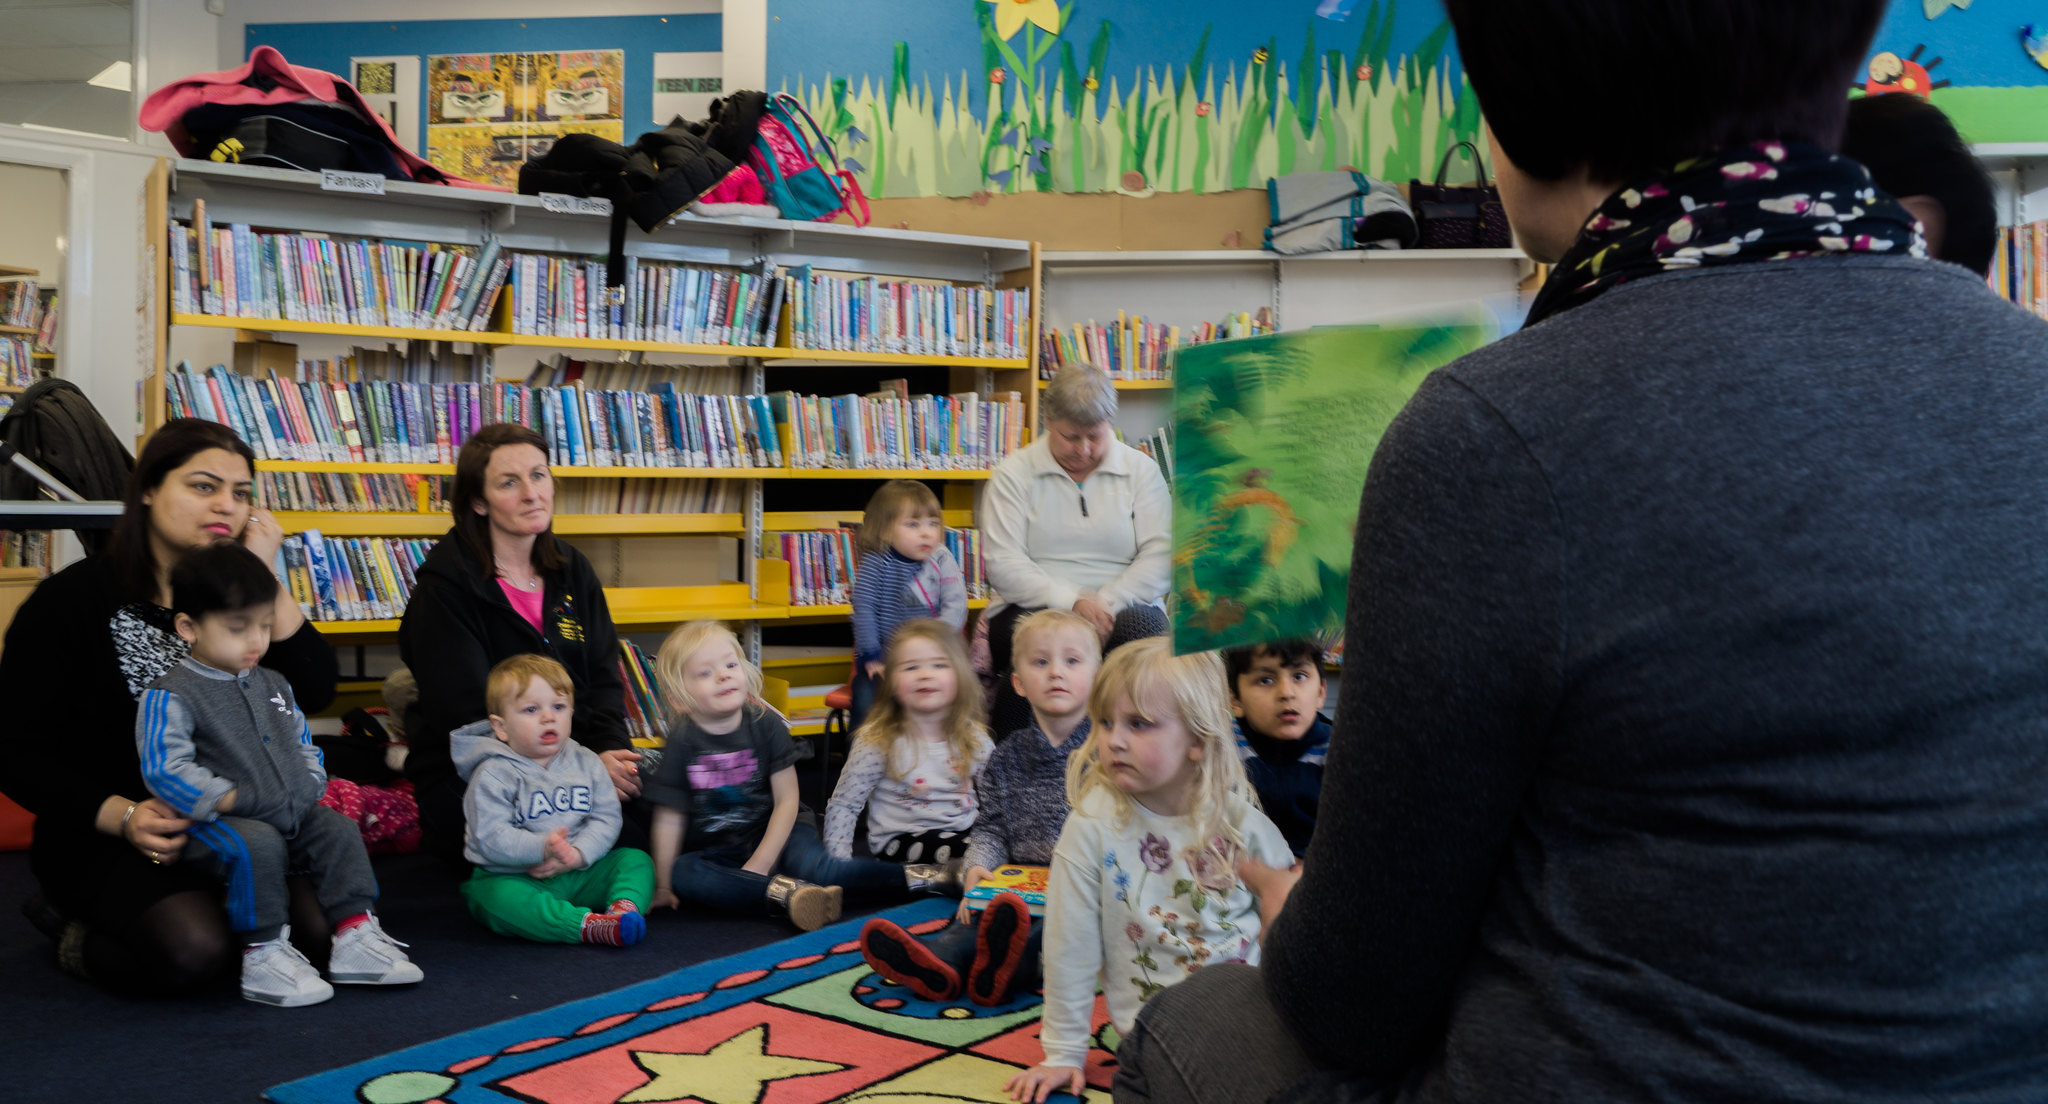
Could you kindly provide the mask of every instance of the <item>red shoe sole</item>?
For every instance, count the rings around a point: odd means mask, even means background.
[[[915,937],[891,921],[877,917],[866,921],[859,940],[864,960],[880,976],[904,986],[923,999],[935,1001],[951,1000],[958,995],[961,983],[956,971],[934,955]]]
[[[984,911],[977,929],[975,958],[970,968],[966,993],[973,1003],[986,1007],[993,1007],[1003,1003],[1030,934],[1031,920],[1027,904],[1015,894],[1006,892],[996,896]]]

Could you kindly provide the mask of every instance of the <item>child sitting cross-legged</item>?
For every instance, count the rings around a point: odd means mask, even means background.
[[[655,865],[655,905],[674,907],[682,899],[733,912],[783,911],[801,930],[813,930],[838,918],[844,896],[882,900],[947,888],[937,868],[829,854],[798,795],[796,747],[781,719],[755,702],[761,687],[761,673],[743,657],[737,638],[718,622],[700,621],[682,625],[663,642],[656,665],[664,696],[684,714],[668,732],[666,748],[647,793],[656,806],[651,833]]]
[[[489,719],[451,732],[451,754],[465,782],[465,855],[477,868],[461,889],[472,915],[495,932],[541,942],[629,946],[641,940],[646,930],[643,912],[652,898],[652,868],[645,851],[614,847],[624,818],[614,785],[598,754],[571,739],[573,681],[561,663],[542,655],[517,655],[500,662],[489,674],[485,690]]]
[[[147,788],[192,823],[183,860],[210,869],[226,884],[229,920],[244,945],[240,988],[245,999],[285,1007],[306,1006],[332,998],[333,988],[289,940],[286,873],[307,870],[334,934],[327,972],[333,983],[409,984],[424,977],[369,911],[378,891],[363,840],[352,820],[319,804],[327,782],[322,760],[285,678],[258,664],[269,648],[278,581],[257,556],[238,544],[220,543],[189,553],[173,566],[169,577],[176,633],[189,645],[188,657],[145,689],[138,708],[136,737]]]
[[[980,807],[967,844],[965,885],[972,887],[1005,863],[1048,866],[1069,810],[1066,789],[1068,760],[1089,738],[1088,697],[1101,660],[1099,635],[1085,618],[1068,610],[1047,609],[1018,620],[1013,633],[1013,687],[1031,706],[1033,723],[1000,742],[975,784]],[[929,1000],[950,1001],[963,993],[977,1004],[993,1007],[1038,986],[1042,926],[1017,894],[1001,893],[975,919],[964,900],[954,923],[921,941],[887,918],[870,918],[860,935],[863,956],[875,972]]]
[[[1069,764],[1068,791],[1073,809],[1060,835],[1051,867],[1043,951],[1044,999],[1041,1032],[1043,1063],[1013,1076],[1005,1086],[1016,1101],[1043,1101],[1051,1090],[1081,1092],[1098,978],[1116,1031],[1127,1036],[1144,1001],[1209,963],[1258,961],[1261,918],[1256,897],[1240,883],[1235,867],[1242,856],[1285,868],[1294,862],[1283,836],[1251,802],[1241,764],[1234,751],[1219,659],[1211,652],[1175,657],[1166,638],[1149,638],[1119,647],[1103,664],[1090,695],[1091,736]]]
[[[887,649],[883,693],[865,724],[856,731],[844,768],[826,810],[825,845],[836,858],[850,856],[858,814],[867,808],[868,848],[881,859],[914,864],[944,862],[949,889],[964,875],[967,832],[975,821],[977,805],[972,783],[994,749],[982,720],[980,694],[961,692],[969,667],[962,634],[944,622],[921,618],[901,625]]]
[[[1315,825],[1324,763],[1332,729],[1331,722],[1319,713],[1325,695],[1321,647],[1310,640],[1298,639],[1226,650],[1223,657],[1233,714],[1237,721],[1237,751],[1262,809],[1282,832],[1296,856],[1305,855]]]

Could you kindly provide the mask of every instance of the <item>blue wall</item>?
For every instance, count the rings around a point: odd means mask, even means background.
[[[1926,17],[1921,0],[1893,0],[1870,51],[1891,51],[1905,58],[1917,44],[1926,46],[1919,59],[1922,64],[1936,56],[1944,59],[1928,74],[1935,80],[1947,79],[1957,86],[2007,87],[2048,85],[2048,72],[2022,50],[2019,29],[2027,23],[2048,34],[2048,5],[2036,0],[1973,0],[1968,8],[1951,8],[1932,20]]]
[[[418,108],[423,134],[427,117],[425,56],[438,54],[624,49],[624,140],[628,142],[659,125],[652,117],[652,54],[656,52],[713,52],[722,49],[722,17],[718,14],[511,20],[443,20],[400,22],[253,24],[248,27],[244,55],[259,45],[272,45],[292,63],[347,76],[351,56],[417,55],[421,57],[421,94]]]

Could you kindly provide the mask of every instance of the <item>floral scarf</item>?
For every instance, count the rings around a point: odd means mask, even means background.
[[[1917,220],[1892,197],[1876,190],[1861,164],[1807,143],[1767,141],[1684,162],[1667,173],[1613,194],[1596,209],[1537,295],[1525,326],[1589,300],[1618,284],[1671,270],[1831,254],[1888,253],[1927,256]]]

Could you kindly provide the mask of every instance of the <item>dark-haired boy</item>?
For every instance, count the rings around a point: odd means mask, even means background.
[[[1224,657],[1231,707],[1236,722],[1238,753],[1265,812],[1280,829],[1296,856],[1305,854],[1314,828],[1331,725],[1319,712],[1326,691],[1321,668],[1322,650],[1310,640],[1292,640],[1225,651]]]
[[[423,975],[369,911],[378,891],[365,847],[354,822],[319,803],[327,784],[322,760],[285,678],[258,664],[269,647],[278,582],[261,560],[242,546],[224,542],[190,553],[173,566],[170,577],[175,629],[189,647],[188,657],[145,689],[137,713],[136,736],[147,788],[192,822],[183,860],[212,867],[226,885],[229,922],[243,944],[242,995],[251,1000],[290,1008],[329,1000],[334,991],[288,939],[286,874],[307,870],[335,935],[327,972],[334,983],[401,984],[420,981]]]
[[[1997,207],[1993,183],[1943,110],[1913,94],[1891,93],[1851,100],[1840,153],[1866,166],[1876,187],[1898,199],[1921,223],[1929,255],[1988,277],[1998,245]]]

